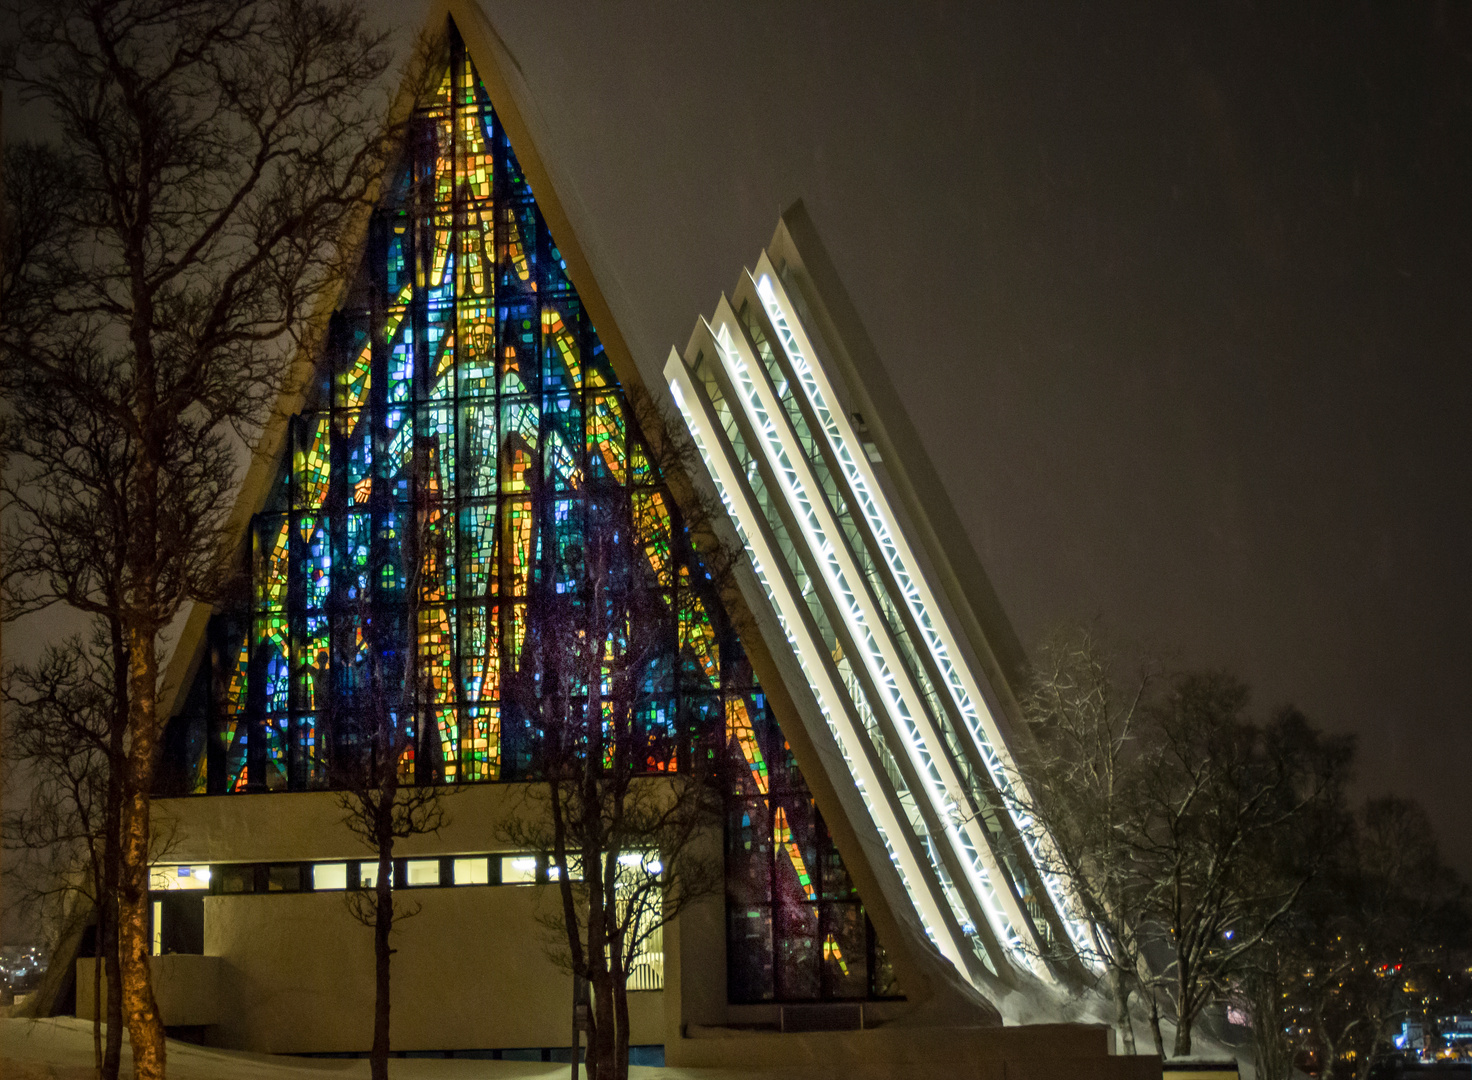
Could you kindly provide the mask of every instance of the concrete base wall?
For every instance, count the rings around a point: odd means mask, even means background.
[[[371,930],[350,917],[343,892],[205,897],[205,956],[168,955],[151,958],[156,993],[166,1025],[206,1025],[203,1039],[214,1045],[270,1053],[358,1052],[371,1047],[375,985]],[[391,1042],[395,1051],[553,1047],[570,1045],[572,979],[549,960],[539,914],[556,896],[548,885],[420,889],[399,894],[402,902],[420,912],[403,920],[394,934],[391,970]],[[662,1044],[666,1035],[663,991],[630,994],[631,1033],[634,1044]],[[91,959],[78,962],[78,1016],[92,1016]]]
[[[418,914],[401,922],[393,940],[391,1036],[396,1051],[562,1046],[571,1043],[571,978],[549,961],[538,916],[555,897],[548,886],[417,889],[402,902],[421,906]],[[229,958],[222,995],[227,1007],[211,1038],[221,1045],[281,1053],[367,1050],[371,1044],[374,988],[372,933],[349,916],[342,893],[207,898],[205,953]],[[632,1041],[658,1043],[664,1038],[663,993],[631,994]]]
[[[193,955],[167,955],[151,958],[150,964],[156,1001],[166,1027],[215,1025],[221,1019],[220,988],[225,963],[220,957]],[[77,992],[76,1015],[80,1018],[91,1018],[94,1014],[93,978],[95,959],[84,957],[76,961]],[[98,988],[96,1009],[105,1013],[107,1000],[105,975]]]
[[[675,1066],[772,1070],[789,1069],[813,1080],[900,1080],[923,1075],[941,1075],[980,1080],[1161,1080],[1161,1063],[1156,1057],[1109,1057],[1107,1028],[1070,1024],[978,1028],[905,1026],[901,1020],[876,1029],[838,1032],[781,1033],[689,1029],[690,1036],[666,1044],[666,1063]]]
[[[539,917],[556,896],[546,885],[417,888],[397,893],[403,905],[420,913],[402,921],[393,938],[391,1035],[394,1050],[449,1050],[569,1046],[571,1036],[571,979],[548,958],[548,934]],[[371,1046],[374,991],[372,932],[349,916],[343,892],[206,895],[204,953],[221,964],[218,980],[219,1019],[204,1034],[215,1045],[265,1052],[290,1053],[365,1051]],[[167,862],[198,863],[363,859],[371,856],[342,824],[343,811],[333,793],[314,792],[157,800],[155,817],[161,834],[169,838]],[[445,801],[451,822],[437,835],[414,836],[395,846],[400,857],[495,851],[500,823],[523,810],[524,788],[509,784],[472,786]],[[664,992],[630,994],[632,1043],[661,1044],[666,1036]],[[174,981],[173,964],[184,957],[154,957],[161,998]]]
[[[666,991],[630,994],[631,1043],[665,1045],[668,1064],[742,1070],[801,1070],[805,1076],[850,1080],[883,1080],[934,1072],[986,1080],[1068,1077],[1080,1080],[1154,1080],[1160,1076],[1159,1059],[1111,1057],[1107,1029],[1080,1025],[1017,1027],[925,1026],[906,1016],[921,1002],[866,1003],[863,1030],[751,1031],[741,1027],[782,1020],[775,1006],[729,1006],[726,997],[724,898],[712,897],[689,908],[664,933]],[[371,1046],[374,979],[371,931],[352,920],[343,892],[277,893],[204,896],[204,957],[164,956],[153,963],[167,1024],[196,1024],[209,994],[201,978],[213,963],[214,1020],[202,1033],[214,1045],[272,1053],[363,1052]],[[549,931],[542,925],[557,896],[548,884],[405,889],[396,896],[419,913],[401,922],[392,942],[392,1043],[394,1050],[429,1051],[568,1046],[571,1034],[571,980],[548,957]],[[363,859],[367,853],[346,833],[335,797],[325,792],[160,800],[158,816],[171,838],[168,862],[205,863]],[[407,857],[495,851],[499,824],[520,807],[518,785],[483,785],[450,799],[451,824],[438,836],[418,836],[395,852]],[[90,971],[78,981],[90,994]]]

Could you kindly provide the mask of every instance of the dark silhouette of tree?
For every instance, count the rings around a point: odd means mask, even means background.
[[[404,569],[404,604],[373,602],[385,577],[394,578],[397,570],[380,546],[359,584],[360,603],[352,627],[339,633],[337,670],[348,673],[322,695],[327,705],[323,729],[333,732],[334,756],[328,763],[328,777],[339,794],[345,825],[377,857],[374,885],[347,893],[349,912],[358,921],[373,930],[375,966],[374,1033],[370,1061],[372,1080],[387,1080],[390,1039],[392,934],[397,923],[418,913],[419,905],[408,903],[394,891],[394,852],[397,841],[418,835],[435,834],[449,822],[444,801],[454,789],[443,787],[422,760],[438,742],[431,714],[416,710],[416,702],[427,699],[424,683],[428,675],[414,648],[424,592],[440,587],[445,558],[439,499],[418,482]],[[416,459],[417,474],[428,475],[430,463],[421,453]]]
[[[20,0],[11,9],[7,73],[29,103],[50,110],[60,131],[54,147],[22,149],[36,177],[54,168],[47,215],[29,221],[20,240],[7,243],[0,349],[15,535],[9,547],[21,611],[49,603],[71,603],[104,613],[122,640],[128,716],[118,892],[122,993],[138,1077],[164,1076],[164,1036],[149,977],[148,880],[151,787],[159,740],[159,637],[185,603],[215,591],[223,521],[236,476],[234,439],[261,436],[272,404],[306,372],[293,364],[293,348],[315,339],[317,310],[326,310],[354,227],[375,188],[389,142],[380,131],[385,102],[373,90],[388,63],[383,37],[367,32],[356,7],[319,0]],[[75,528],[90,536],[98,519],[120,529],[95,576],[76,564]]]
[[[403,709],[402,672],[393,666],[393,651],[382,642],[381,622],[370,617],[364,621],[370,656],[359,718],[364,737],[360,756],[336,763],[330,772],[341,791],[339,797],[347,827],[377,857],[373,886],[347,893],[350,915],[374,931],[375,1007],[370,1067],[372,1080],[386,1080],[390,1047],[390,1026],[392,935],[398,921],[418,913],[418,905],[408,905],[394,890],[394,851],[397,841],[416,835],[435,834],[449,822],[443,803],[445,790],[441,785],[415,783],[413,775],[414,751],[419,742],[414,731],[412,706]]]
[[[587,480],[572,497],[577,526],[549,542],[549,558],[530,584],[525,645],[518,668],[505,676],[502,707],[528,724],[531,779],[521,811],[501,828],[505,841],[541,856],[557,888],[557,907],[544,918],[555,937],[550,953],[588,987],[589,999],[588,1071],[593,1080],[627,1080],[630,978],[664,925],[697,900],[721,891],[724,871],[719,829],[723,777],[727,777],[731,751],[719,733],[700,738],[668,709],[682,660],[677,605],[717,604],[738,556],[715,537],[715,509],[686,491],[686,516],[668,512],[668,495],[641,491]],[[653,477],[670,475],[672,464],[695,451],[670,433],[646,398],[630,395],[634,431],[658,433],[654,444],[638,439]],[[533,500],[552,498],[546,490],[534,490]]]
[[[1428,1028],[1439,1000],[1457,991],[1456,979],[1466,964],[1457,962],[1470,942],[1466,886],[1442,860],[1425,811],[1410,799],[1388,796],[1367,801],[1347,819],[1332,852],[1332,863],[1287,922],[1268,939],[1269,953],[1259,966],[1275,973],[1275,996],[1264,992],[1254,997],[1254,1028],[1268,1043],[1258,1054],[1276,1065],[1275,1077],[1287,1076],[1280,1063],[1298,1053],[1313,1057],[1328,1080],[1365,1079],[1391,1049],[1390,1036],[1408,1018],[1421,1017]]]
[[[117,952],[116,878],[118,870],[121,748],[119,715],[105,641],[86,646],[78,637],[48,649],[36,664],[11,667],[6,673],[6,701],[12,712],[5,751],[8,765],[25,771],[30,782],[28,803],[5,820],[6,846],[24,853],[24,862],[10,872],[25,883],[21,901],[34,909],[54,908],[63,918],[90,910],[94,923],[93,1022],[95,1065],[98,1077],[117,1080],[122,1042],[121,983]],[[101,981],[106,971],[106,1033],[104,1046]]]
[[[1091,631],[1072,631],[1045,646],[1022,704],[1031,739],[1019,749],[1019,796],[1054,837],[1052,860],[1093,923],[1094,955],[1082,959],[1105,977],[1126,1045],[1134,1043],[1130,997],[1142,995],[1157,1049],[1164,1055],[1161,1012],[1176,1023],[1172,1055],[1190,1055],[1194,1022],[1251,969],[1263,945],[1295,910],[1328,858],[1353,744],[1323,734],[1292,708],[1261,724],[1247,716],[1247,687],[1221,673],[1158,674],[1150,665],[1125,683],[1118,681],[1111,658]]]
[[[1255,948],[1294,907],[1320,865],[1318,859],[1284,860],[1279,840],[1286,834],[1310,827],[1339,801],[1353,747],[1350,740],[1322,735],[1295,710],[1285,709],[1265,725],[1245,718],[1248,688],[1228,675],[1207,673],[1178,676],[1162,699],[1150,706],[1150,745],[1142,760],[1137,803],[1142,813],[1132,831],[1132,857],[1144,882],[1141,911],[1147,937],[1157,943],[1162,957],[1156,980],[1170,1003],[1176,1026],[1173,1054],[1183,1056],[1192,1053],[1192,1027],[1203,1009],[1223,994]]]

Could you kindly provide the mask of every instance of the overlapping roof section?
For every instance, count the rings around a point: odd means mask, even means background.
[[[683,356],[673,350],[664,370],[669,388],[753,566],[745,600],[755,609],[769,609],[801,673],[795,699],[810,734],[839,763],[859,805],[854,825],[882,847],[888,866],[880,874],[894,903],[912,911],[932,943],[976,984],[1026,973],[1044,981],[1054,981],[1066,957],[1089,952],[1088,932],[1056,874],[1047,835],[1025,811],[1000,715],[1000,704],[954,611],[958,597],[944,597],[926,558],[908,532],[881,454],[831,359],[836,350],[812,317],[795,246],[784,223],[773,245],[794,259],[764,253],[710,317],[701,319]]]

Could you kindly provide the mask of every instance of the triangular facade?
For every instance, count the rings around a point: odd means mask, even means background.
[[[740,766],[725,818],[726,893],[718,904],[683,917],[646,989],[677,991],[643,1026],[688,1065],[740,1058],[688,1034],[696,1028],[788,1027],[789,1015],[841,1005],[854,1013],[812,1013],[819,1025],[911,1014],[963,1025],[998,1023],[997,999],[1073,983],[1086,934],[1059,882],[1046,873],[1048,840],[1007,796],[1013,773],[1006,737],[1016,642],[801,207],[787,213],[766,253],[665,368],[665,385],[648,396],[526,120],[514,63],[479,8],[451,0],[447,53],[367,227],[362,264],[336,301],[301,394],[285,400],[241,500],[237,521],[249,586],[235,607],[191,616],[164,687],[175,702],[163,773],[177,830],[171,890],[203,866],[209,894],[277,890],[330,891],[359,881],[329,790],[332,758],[349,751],[365,611],[401,628],[390,648],[420,673],[407,773],[469,792],[442,847],[418,837],[405,854],[441,885],[510,883],[490,825],[517,783],[533,780],[534,726],[501,696],[538,627],[527,595],[580,530],[580,494],[617,489],[633,506],[646,583],[668,611],[666,661],[650,672],[645,720],[689,742],[717,740]],[[297,1051],[351,1050],[354,1037],[307,1027],[272,1045],[287,1000],[262,993],[222,1027],[228,1044]],[[712,585],[688,540],[678,506],[703,490],[726,505],[725,539],[749,556],[732,584]],[[515,1045],[519,1021],[483,1011],[460,1021],[434,1006],[406,1050]],[[648,448],[632,401],[672,399],[703,460],[687,473]],[[299,960],[284,944],[263,961],[248,944],[246,908],[199,936],[265,984]],[[444,915],[485,973],[536,932]],[[425,909],[503,911],[505,896],[472,903],[453,889]],[[495,1003],[510,986],[477,974],[473,994]],[[679,752],[650,771],[682,767]]]
[[[556,574],[559,551],[577,543],[584,487],[626,490],[647,562],[642,572],[668,611],[669,656],[648,673],[647,719],[700,743],[717,734],[747,765],[728,811],[730,895],[740,901],[728,924],[728,985],[732,1001],[852,999],[895,996],[894,976],[728,618],[691,549],[665,480],[645,449],[633,411],[485,87],[458,33],[452,32],[444,75],[414,113],[404,156],[371,219],[362,268],[333,315],[303,410],[289,417],[287,441],[263,507],[249,520],[249,599],[210,620],[207,651],[169,735],[169,773],[192,795],[227,795],[327,789],[334,757],[354,753],[353,697],[366,669],[364,622],[369,616],[401,628],[389,647],[420,671],[415,745],[402,770],[424,783],[484,783],[534,780],[532,723],[502,701],[502,684],[519,669],[538,615],[527,599],[537,576]]]

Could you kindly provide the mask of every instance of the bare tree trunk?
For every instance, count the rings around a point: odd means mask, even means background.
[[[1172,1055],[1174,1057],[1188,1057],[1192,1052],[1192,1018],[1184,1009],[1179,1011]]]
[[[616,972],[613,982],[613,990],[615,1011],[614,1080],[628,1080],[629,1040],[629,1026],[628,995],[625,977],[620,963],[620,970]]]
[[[1150,993],[1150,1021],[1152,1033],[1155,1044],[1156,1052],[1163,1060],[1166,1056],[1165,1045],[1161,1029],[1158,998],[1153,988]]]
[[[115,903],[111,903],[111,908],[101,952],[106,965],[106,1041],[103,1063],[103,1080],[118,1080],[121,1068],[121,1053],[123,1032],[122,981],[119,960],[119,938],[117,927]],[[105,895],[116,897],[116,859],[112,873],[113,891]]]
[[[614,1080],[614,1038],[613,999],[607,951],[606,915],[608,890],[612,887],[607,875],[607,859],[599,855],[593,860],[589,877],[588,952],[593,1011],[598,1019],[596,1031],[590,1043],[590,1050],[595,1050],[596,1072],[590,1069],[591,1080]],[[595,743],[588,752],[588,762],[601,761],[601,747]],[[596,767],[590,764],[585,767],[590,771]]]
[[[1329,1038],[1323,1025],[1319,1025],[1319,1032],[1323,1043],[1324,1053],[1324,1060],[1320,1073],[1327,1080],[1334,1080],[1340,1071],[1338,1067],[1337,1042]]]
[[[1375,1024],[1372,1036],[1368,1043],[1368,1050],[1364,1055],[1357,1059],[1353,1072],[1357,1080],[1368,1080],[1376,1060],[1375,1050],[1381,1044],[1381,1040],[1385,1033],[1384,1029],[1388,1026],[1382,1022]],[[1334,1075],[1338,1076],[1338,1061],[1334,1060],[1329,1063]]]
[[[615,1037],[615,1027],[613,1003],[613,987],[605,964],[597,964],[599,969],[594,988],[595,1008],[600,1017],[594,1041],[597,1049],[596,1058],[597,1069],[596,1076],[590,1071],[591,1080],[616,1080]]]
[[[392,950],[390,944],[393,919],[392,873],[392,836],[386,842],[380,841],[376,886],[374,933],[375,981],[374,1033],[371,1057],[371,1080],[387,1080],[390,1045],[391,967]],[[380,799],[380,806],[391,810],[392,801]]]
[[[628,1025],[627,974],[624,962],[625,954],[625,926],[622,920],[616,918],[609,934],[610,945],[608,952],[613,1011],[613,1080],[628,1080],[628,1050],[629,1044]],[[613,910],[617,911],[616,886]]]
[[[115,617],[108,618],[112,657],[113,695],[114,714],[109,732],[107,803],[104,816],[103,883],[101,906],[105,908],[106,916],[100,936],[100,962],[105,961],[107,986],[106,1043],[103,1064],[103,1080],[119,1080],[123,1031],[123,998],[118,926],[121,849],[121,825],[124,803],[125,736],[128,718],[128,678],[127,655],[120,621]]]
[[[119,947],[124,1003],[131,1042],[136,1080],[164,1080],[166,1063],[165,1033],[151,983],[149,918],[150,791],[156,736],[157,658],[154,635],[135,625],[127,628],[129,658],[131,739],[127,757],[128,788],[125,806],[119,896]]]
[[[588,945],[588,961],[593,1011],[597,1019],[596,1030],[590,1038],[590,1080],[615,1080],[614,1042],[615,1028],[612,985],[607,948],[607,893],[613,888],[606,873],[606,858],[594,858],[589,883]],[[594,753],[590,750],[587,758],[594,761]]]
[[[1110,971],[1111,992],[1115,1006],[1115,1018],[1116,1026],[1124,1042],[1125,1054],[1132,1056],[1136,1053],[1136,1043],[1129,1008],[1130,989],[1124,974],[1113,964]]]
[[[98,1080],[104,1080],[104,1053],[102,1031],[102,970],[104,958],[102,945],[106,910],[103,875],[100,857],[97,850],[99,844],[95,839],[90,845],[92,854],[94,910],[96,922],[93,938],[92,997],[93,1005],[92,1025],[93,1029],[94,1069]]]

